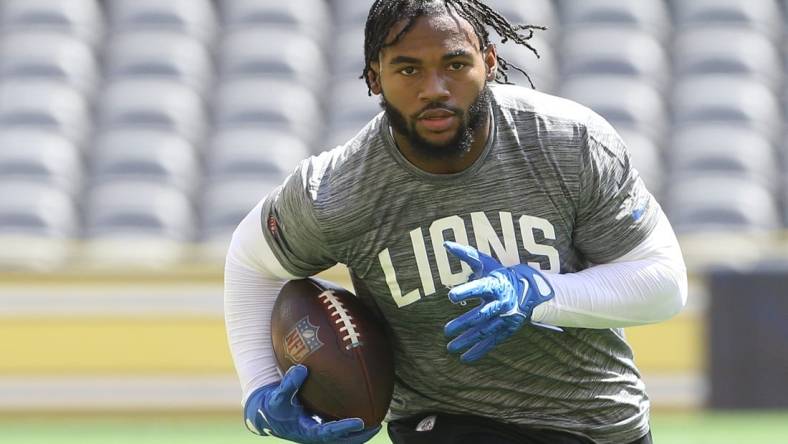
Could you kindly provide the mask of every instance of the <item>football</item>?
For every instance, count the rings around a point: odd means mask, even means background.
[[[284,372],[294,364],[304,364],[310,372],[297,395],[308,410],[327,420],[357,417],[363,419],[366,427],[378,426],[384,418],[390,404],[394,382],[394,372],[392,348],[382,323],[350,292],[330,282],[310,278],[289,281],[281,289],[273,309],[271,327],[273,346],[280,371]]]

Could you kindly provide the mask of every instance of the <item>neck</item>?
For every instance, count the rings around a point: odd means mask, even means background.
[[[458,173],[465,170],[475,163],[482,154],[487,143],[489,137],[491,125],[491,113],[488,113],[483,124],[474,132],[474,139],[468,152],[458,157],[446,159],[438,159],[425,156],[420,152],[413,149],[406,137],[395,130],[392,131],[398,149],[405,158],[412,164],[423,171],[434,174],[451,174]]]

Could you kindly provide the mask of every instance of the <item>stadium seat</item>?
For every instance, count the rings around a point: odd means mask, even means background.
[[[777,150],[778,150],[778,154],[782,161],[783,172],[786,178],[788,178],[788,125],[784,126],[784,131],[782,139],[775,145]],[[788,180],[786,180],[786,186],[788,186]],[[788,201],[786,201],[786,206],[788,206]],[[788,115],[784,116],[784,117],[788,118]]]
[[[364,81],[359,79],[352,79],[336,83],[330,94],[328,101],[329,113],[329,133],[350,127],[355,128],[353,135],[364,127],[368,121],[381,112],[380,102],[382,97],[376,95],[368,96],[368,88]],[[332,144],[345,143],[347,139],[340,141],[330,138]],[[320,147],[321,151],[327,147]]]
[[[725,25],[731,27],[741,27],[754,29],[763,33],[769,38],[776,41],[782,34],[783,22],[783,16],[778,0],[672,0],[671,4],[674,15],[674,23],[677,28],[694,28],[699,26],[716,25]]]
[[[679,33],[675,40],[673,55],[675,75],[679,77],[712,74],[723,74],[741,76],[764,84],[774,91],[782,84],[783,75],[781,57],[776,47],[765,35],[752,29],[721,26],[704,27],[687,29]]]
[[[195,256],[189,246],[195,235],[197,223],[195,210],[186,195],[176,188],[158,183],[133,181],[118,181],[101,184],[91,189],[85,201],[85,239],[80,250],[80,257],[93,268],[115,270],[146,269],[160,271],[188,260],[194,262]]]
[[[573,27],[565,32],[561,47],[561,78],[568,79],[577,76],[612,74],[626,76],[651,84],[661,91],[666,88],[670,75],[669,68],[670,62],[662,45],[650,34],[640,29],[616,27],[588,26],[584,27]]]
[[[218,132],[212,142],[206,157],[206,164],[208,175],[213,181],[220,181],[226,178],[267,178],[282,180],[294,169],[298,162],[307,157],[310,153],[308,147],[298,138],[287,133],[277,131],[241,128],[235,128]]]
[[[217,242],[226,254],[226,247],[232,233],[240,222],[258,202],[274,189],[281,184],[281,180],[274,180],[262,177],[254,180],[246,179],[230,179],[215,183],[207,189],[202,201],[202,218],[203,224],[200,239],[206,242]]]
[[[781,221],[776,200],[769,190],[758,184],[745,179],[720,175],[696,175],[685,179],[671,181],[669,188],[666,211],[678,234],[698,232],[728,231],[743,232],[759,232],[781,228]]]
[[[359,134],[364,127],[364,125],[352,124],[346,124],[344,125],[334,126],[327,132],[327,136],[320,145],[316,145],[312,152],[317,153],[345,144]]]
[[[175,81],[146,79],[142,80],[121,80],[111,83],[100,98],[98,119],[102,129],[132,128],[161,130],[174,132],[196,146],[202,142],[207,123],[202,101],[197,93],[187,86]]]
[[[782,212],[783,230],[788,224],[788,184],[783,181],[782,186],[782,190],[780,195],[780,199],[782,204]]]
[[[141,181],[158,183],[172,186],[189,195],[195,191],[200,173],[200,166],[197,154],[191,144],[176,134],[152,130],[122,129],[103,133],[95,143],[92,157],[92,183],[97,184],[120,181]]]
[[[364,28],[363,23],[359,25],[349,25],[343,29],[337,31],[337,35],[332,53],[333,57],[333,70],[334,78],[339,81],[354,78],[358,78],[361,74],[365,65],[364,42]]]
[[[559,0],[559,8],[563,26],[567,28],[580,27],[586,27],[590,25],[600,25],[606,27],[623,27],[636,28],[651,34],[660,41],[665,41],[668,32],[671,28],[670,16],[665,2],[660,0]]]
[[[486,4],[497,11],[513,24],[530,24],[544,26],[551,28],[557,23],[555,9],[551,0],[532,0],[526,3],[519,0],[486,0]],[[373,0],[334,0],[335,12],[339,27],[364,25]]]
[[[224,26],[231,31],[240,28],[268,29],[284,29],[298,32],[322,43],[328,40],[324,39],[331,26],[332,18],[326,0],[304,0],[292,1],[270,0],[225,0],[220,3],[222,8]]]
[[[673,101],[674,128],[701,123],[717,123],[747,127],[759,132],[773,142],[780,134],[781,122],[779,105],[775,96],[767,87],[760,83],[739,78],[735,76],[713,75],[695,76],[681,80],[674,86]]]
[[[786,123],[788,123],[788,32],[786,35],[785,43],[783,46],[783,57],[784,61],[783,70],[784,77],[783,79],[782,100],[784,115],[786,119]]]
[[[751,129],[732,126],[707,124],[690,126],[677,131],[673,136],[670,146],[670,167],[671,177],[689,177],[702,174],[718,174],[743,178],[777,192],[779,187],[778,159],[771,143],[759,133]]]
[[[0,236],[19,235],[24,235],[51,238],[70,238],[78,234],[78,214],[72,198],[63,190],[44,183],[6,179],[0,179]]]
[[[83,168],[81,154],[77,148],[69,141],[63,137],[52,133],[30,130],[12,130],[0,132],[0,180],[4,181],[11,180],[28,181],[42,184],[59,189],[73,197],[79,193],[82,182]]]
[[[240,79],[221,84],[216,94],[214,106],[216,124],[221,128],[229,127],[268,128],[290,131],[309,143],[319,135],[318,130],[322,128],[322,114],[319,103],[314,95],[305,87],[297,83],[279,80],[259,79]]]
[[[299,82],[317,94],[321,94],[325,87],[326,77],[322,74],[331,71],[320,47],[314,40],[297,31],[284,29],[243,28],[228,33],[221,45],[219,53],[219,65],[221,74],[224,80],[256,77],[272,79],[277,78]]]
[[[592,76],[576,77],[564,83],[561,88],[561,96],[574,100],[590,108],[605,118],[617,129],[630,129],[646,135],[656,143],[660,144],[667,125],[667,120],[664,101],[658,91],[652,86],[629,77],[607,75],[609,76]]]
[[[660,197],[664,184],[663,178],[665,173],[662,153],[659,148],[648,136],[629,129],[620,129],[618,132],[627,147],[631,157],[632,166],[637,170],[650,192],[656,196]]]
[[[203,200],[201,218],[203,222],[200,238],[202,246],[202,259],[214,262],[223,262],[225,258],[232,234],[239,223],[259,201],[278,186],[281,182],[259,179],[255,180],[229,180],[215,184],[207,190]]]
[[[99,74],[99,68],[92,49],[83,41],[75,37],[51,32],[34,31],[36,32],[18,32],[5,35],[0,41],[0,77],[6,80],[41,79],[63,82],[79,90],[84,95],[90,98],[95,88]]]
[[[216,153],[212,156],[208,171],[209,177],[222,178],[270,178],[271,181],[284,179],[297,163],[290,156],[286,157],[280,155],[284,152],[275,152],[254,148],[237,148]],[[298,154],[297,161],[305,157]]]
[[[334,14],[336,26],[340,29],[345,29],[348,27],[363,27],[367,19],[367,17],[374,0],[333,0]]]
[[[488,0],[484,2],[493,9],[497,11],[511,23],[517,25],[529,25],[544,26],[549,29],[545,31],[537,31],[540,37],[548,41],[552,41],[560,37],[560,33],[556,32],[558,22],[556,10],[552,0],[530,0],[526,2],[519,0]]]
[[[177,81],[191,87],[200,94],[204,95],[208,87],[212,86],[213,72],[213,63],[211,55],[203,44],[190,36],[154,30],[155,31],[130,31],[115,35],[109,43],[106,53],[106,75],[109,82],[121,79],[167,79]]]
[[[84,97],[75,89],[62,83],[44,80],[5,81],[0,86],[0,132],[15,129],[26,129],[48,131],[63,136],[80,148],[88,136],[91,125],[90,109]]]
[[[525,71],[537,90],[548,93],[553,93],[558,83],[558,61],[555,52],[550,44],[544,39],[540,32],[539,37],[533,37],[528,43],[539,52],[539,58],[528,48],[510,41],[502,45],[497,39],[493,39],[499,55],[509,62],[513,63]],[[512,67],[508,72],[509,82],[526,87],[531,87],[527,77]]]
[[[3,271],[48,272],[63,266],[73,255],[73,240],[79,233],[79,219],[77,210],[71,198],[62,190],[45,184],[25,181],[0,180],[0,267]]]
[[[81,40],[94,47],[99,45],[104,32],[104,23],[99,2],[95,0],[3,0],[0,4],[0,28],[4,33],[31,32],[43,31],[69,35]]]
[[[217,33],[217,18],[211,0],[108,0],[108,7],[109,21],[114,32],[126,32],[140,30],[160,30],[180,33],[193,37],[207,46],[212,45]]]
[[[194,235],[195,215],[191,203],[186,195],[175,187],[147,181],[128,181],[124,180],[99,184],[89,190],[85,203],[85,235],[90,238],[134,238],[138,237],[167,239],[179,241],[190,241]]]

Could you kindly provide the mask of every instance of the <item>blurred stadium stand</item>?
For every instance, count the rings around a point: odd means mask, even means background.
[[[97,239],[94,215],[113,200],[94,200],[96,189],[124,191],[123,183],[129,180],[176,188],[195,217],[178,237],[161,232],[164,241],[199,246],[206,239],[228,239],[233,225],[228,214],[239,216],[289,171],[300,157],[328,149],[351,138],[380,110],[377,98],[369,97],[360,75],[363,65],[363,25],[371,0],[306,0],[287,2],[272,0],[104,0],[5,0],[0,3],[0,179],[4,183],[38,183],[66,193],[77,210],[69,236],[77,247]],[[526,69],[538,89],[566,96],[593,108],[612,122],[630,146],[636,168],[667,210],[680,235],[710,226],[732,234],[785,226],[784,142],[786,109],[784,7],[776,0],[629,1],[625,0],[490,0],[490,4],[517,22],[546,25],[549,29],[532,40],[542,59],[516,44],[499,44],[500,53]],[[743,190],[718,189],[736,183],[718,180],[723,174],[760,184],[758,199],[741,196],[745,201],[764,201],[759,210],[731,225],[730,215],[744,211],[726,198],[711,208],[691,203],[710,186],[710,193],[741,195]],[[222,235],[208,208],[223,199],[216,196],[232,181],[232,193],[246,180],[265,187],[225,199]],[[18,222],[0,225],[0,233],[9,233],[18,228]],[[526,77],[512,71],[512,81],[527,86]],[[688,179],[696,189],[684,192]],[[140,226],[153,239],[156,231]]]
[[[300,159],[341,144],[359,131],[381,108],[360,77],[363,66],[363,27],[371,0],[0,0],[0,271],[51,271],[58,273],[74,268],[157,271],[167,267],[206,266],[217,280],[231,231],[253,205],[282,181]],[[517,22],[549,26],[532,40],[542,59],[512,43],[499,45],[500,54],[526,69],[538,90],[564,95],[589,106],[610,120],[630,147],[633,162],[672,220],[694,274],[714,263],[753,260],[784,251],[783,233],[788,223],[788,142],[786,0],[489,0],[489,4]],[[512,81],[527,87],[527,78],[511,71]]]

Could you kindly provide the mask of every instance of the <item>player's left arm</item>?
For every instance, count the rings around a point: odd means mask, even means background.
[[[679,244],[669,222],[660,209],[654,230],[640,244],[624,255],[605,264],[596,265],[575,273],[543,274],[554,290],[556,296],[548,302],[535,307],[532,317],[534,321],[569,327],[594,328],[616,328],[660,322],[668,319],[680,312],[687,300],[687,274]]]
[[[450,252],[469,265],[473,271],[470,282],[453,288],[448,294],[453,303],[480,297],[481,304],[446,324],[445,334],[455,338],[447,345],[450,353],[463,353],[461,360],[467,363],[479,359],[526,324],[544,327],[615,328],[659,322],[673,316],[684,307],[687,297],[686,269],[678,242],[668,220],[631,165],[623,142],[608,124],[596,115],[589,130],[579,173],[576,201],[576,223],[573,242],[578,251],[592,263],[598,264],[576,273],[558,274],[542,273],[524,263],[504,268],[494,259],[472,248],[450,243],[445,246]]]
[[[607,264],[599,264],[578,272],[562,274],[543,273],[525,264],[520,264],[513,267],[504,267],[493,258],[472,248],[448,242],[445,247],[453,254],[470,265],[475,272],[470,283],[453,288],[450,292],[450,299],[455,303],[472,298],[481,297],[499,287],[491,278],[514,281],[524,279],[533,281],[532,291],[541,289],[541,302],[539,295],[532,296],[534,302],[528,317],[531,323],[565,327],[596,328],[616,328],[660,322],[677,314],[687,302],[687,274],[679,244],[668,220],[660,210],[659,219],[652,233],[631,251]],[[501,279],[501,274],[508,271],[512,273],[511,278]],[[527,294],[528,288],[520,290]]]

